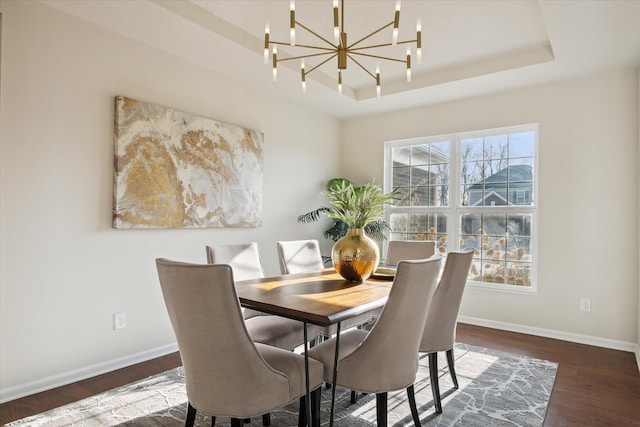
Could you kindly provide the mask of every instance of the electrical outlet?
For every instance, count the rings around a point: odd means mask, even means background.
[[[591,310],[591,302],[589,298],[581,298],[580,303],[580,310],[584,312],[590,312]]]
[[[125,312],[121,312],[119,313],[115,313],[113,316],[113,329],[116,330],[121,329],[126,327],[126,314]]]

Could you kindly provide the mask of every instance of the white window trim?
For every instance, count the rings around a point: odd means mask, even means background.
[[[449,141],[450,145],[450,159],[457,159],[449,164],[450,188],[460,188],[458,168],[461,162],[461,154],[459,148],[462,139],[533,131],[535,136],[534,144],[533,177],[534,186],[533,193],[534,206],[524,205],[518,205],[507,207],[489,207],[491,213],[501,214],[518,212],[532,215],[531,245],[532,265],[532,281],[530,287],[485,282],[467,281],[469,287],[494,291],[502,291],[529,294],[537,293],[538,261],[538,216],[539,202],[538,193],[539,185],[538,174],[539,128],[537,123],[490,129],[400,140],[388,141],[384,143],[384,192],[392,192],[392,172],[390,162],[393,148],[403,146]],[[443,213],[447,215],[447,234],[449,242],[455,242],[456,247],[448,250],[458,250],[459,234],[460,227],[458,220],[461,213],[473,212],[486,213],[487,207],[460,206],[460,191],[449,191],[449,207],[389,207],[385,209],[385,220],[389,222],[391,210],[395,213],[408,213],[412,212],[431,213]],[[386,253],[388,243],[383,241],[383,253]]]

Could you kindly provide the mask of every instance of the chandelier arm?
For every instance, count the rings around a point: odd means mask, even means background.
[[[295,23],[316,37],[320,39],[326,43],[333,48],[337,48],[337,46],[317,33],[312,30],[301,23],[297,21],[295,21]]]
[[[376,76],[373,74],[368,70],[358,61],[349,54],[347,52],[348,57],[356,64],[368,74],[375,80],[377,80]]]
[[[386,25],[385,25],[362,38],[348,46],[347,49],[349,50],[361,42],[371,37],[372,36],[394,24],[394,22],[393,21]]]
[[[297,47],[308,48],[313,49],[324,50],[332,52],[336,51],[336,47],[329,48],[318,46],[317,46],[297,44],[293,47]],[[279,45],[290,46],[290,42],[269,41],[269,44],[274,44]]]
[[[416,39],[411,40],[399,41],[398,40],[397,44],[404,44],[413,43],[417,43],[418,40]]]
[[[357,55],[369,57],[379,59],[404,63],[406,64],[408,62],[405,60],[388,57],[363,53],[359,52],[349,52],[355,55]],[[349,57],[353,59],[351,56]]]
[[[337,53],[336,53],[319,64],[305,72],[307,75],[330,60],[336,57],[337,55]]]
[[[326,60],[321,63],[322,64],[323,64],[329,60],[337,56],[337,53],[331,52],[325,52],[323,53],[311,54],[292,57],[282,58],[278,58],[278,62],[301,59],[319,56],[324,55],[328,55],[332,53],[334,54]],[[305,72],[308,74],[310,71]],[[316,68],[318,67],[313,67]]]
[[[370,49],[384,47],[392,46],[394,44],[390,43],[386,43],[384,44],[372,45],[360,47],[353,48],[349,48],[350,51],[354,51]],[[417,39],[413,39],[415,40],[398,41],[397,44],[417,43]]]

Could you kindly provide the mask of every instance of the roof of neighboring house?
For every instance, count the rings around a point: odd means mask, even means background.
[[[527,165],[512,165],[514,166],[509,166],[488,177],[484,180],[469,187],[470,190],[474,190],[491,189],[506,188],[508,183],[509,188],[514,189],[531,189],[533,185],[533,170],[531,166]]]

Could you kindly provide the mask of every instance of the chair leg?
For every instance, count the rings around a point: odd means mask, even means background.
[[[455,372],[454,359],[453,348],[448,350],[447,349],[446,353],[449,370],[454,386],[455,389],[458,389],[459,387],[456,374]]]
[[[267,413],[262,415],[262,420],[263,426],[265,426],[266,427],[271,425],[270,414],[271,413]]]
[[[377,427],[387,427],[387,392],[381,393],[376,393],[376,411]]]
[[[311,396],[311,417],[312,415],[311,426],[314,427],[320,427],[320,415],[321,399],[322,387],[319,387],[312,391]]]
[[[217,417],[213,416],[211,418],[211,426],[214,427],[216,424],[216,418]]]
[[[410,407],[415,427],[421,427],[420,419],[419,416],[416,404],[414,388],[413,384],[407,388],[407,394]]]
[[[437,363],[437,352],[432,352],[434,353],[429,353],[429,369],[431,384],[432,391],[434,403],[436,413],[442,413],[441,399],[439,389],[439,383]]]
[[[350,398],[350,402],[351,404],[355,404],[357,401],[358,396],[358,392],[353,390],[351,392]]]
[[[231,427],[241,427],[243,423],[243,420],[236,418],[231,418]]]
[[[251,420],[250,418],[246,418],[242,421],[246,424],[250,424]]]
[[[304,395],[300,397],[299,402],[299,408],[298,427],[305,427],[307,426],[307,422],[306,418],[307,414],[306,399],[306,395]]]
[[[299,408],[298,427],[306,427],[307,425],[315,427],[320,427],[320,409],[321,395],[322,387],[320,386],[311,392],[310,399],[311,397],[311,421],[308,425],[306,418],[307,413],[306,400],[306,395],[301,396],[299,402]]]
[[[193,427],[195,422],[196,413],[196,409],[188,402],[186,418],[185,423],[185,427]]]

